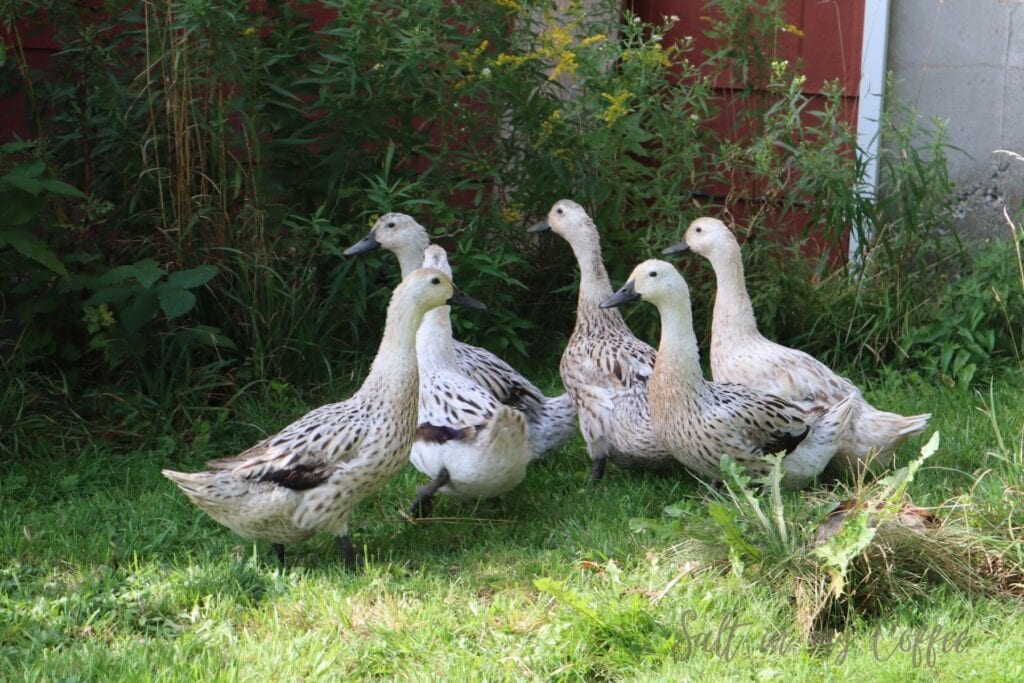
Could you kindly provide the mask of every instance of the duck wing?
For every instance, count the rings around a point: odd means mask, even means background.
[[[487,350],[455,341],[456,362],[460,371],[489,392],[498,402],[523,411],[531,419],[540,414],[544,406],[545,396],[537,387],[507,363]]]
[[[321,475],[323,467],[349,461],[357,455],[368,430],[365,410],[350,401],[322,406],[308,413],[276,434],[237,455],[208,461],[206,467],[213,470],[230,470],[242,478],[279,483],[284,486],[286,481],[296,484],[290,488],[302,487],[309,488],[312,481]]]
[[[744,442],[750,453],[769,454],[780,452],[791,453],[805,440],[810,431],[807,413],[797,406],[775,395],[753,391],[739,384],[710,382],[716,400],[708,407],[706,418],[731,425]]]
[[[750,369],[756,375],[770,375],[765,382],[755,384],[758,388],[783,397],[803,407],[834,405],[850,395],[861,397],[859,389],[847,379],[837,374],[812,356],[800,350],[788,348],[767,340],[762,340],[759,367]]]
[[[499,405],[494,396],[467,378],[448,372],[437,372],[424,375],[421,379],[419,426],[417,430],[417,439],[441,443],[451,440],[469,438],[480,428],[492,419]]]
[[[614,392],[633,388],[639,385],[647,386],[652,374],[656,353],[653,348],[636,338],[623,336],[612,339],[584,338],[577,341],[568,359],[571,374],[582,384],[609,389]]]

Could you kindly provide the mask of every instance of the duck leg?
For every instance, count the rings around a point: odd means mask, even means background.
[[[356,549],[349,536],[346,532],[345,536],[336,536],[336,542],[345,564],[350,569],[358,569],[365,565],[365,558],[362,552]]]
[[[450,478],[449,471],[445,468],[441,468],[440,472],[432,481],[418,489],[414,498],[408,509],[408,513],[411,517],[418,518],[426,517],[430,515],[432,510],[432,503],[433,495],[442,487],[449,482]]]
[[[280,543],[272,543],[271,547],[275,554],[281,566],[284,567],[285,565],[285,552],[284,545]]]
[[[587,444],[588,454],[592,462],[592,466],[590,476],[589,483],[595,483],[603,478],[608,457],[609,448],[607,440],[603,436],[595,439]]]

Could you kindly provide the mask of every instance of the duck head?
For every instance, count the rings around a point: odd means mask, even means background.
[[[444,273],[450,278],[452,277],[452,271],[448,261],[446,252],[444,248],[438,245],[430,245],[423,251],[423,262],[422,266],[425,268],[433,268]]]
[[[561,199],[554,203],[548,214],[546,219],[537,223],[528,229],[531,234],[550,230],[570,242],[579,237],[594,233],[596,229],[592,220],[580,204],[568,199]]]
[[[399,213],[387,213],[379,218],[366,236],[360,241],[346,249],[343,253],[348,256],[360,254],[379,248],[383,248],[399,255],[406,251],[415,251],[417,259],[430,242],[426,229],[410,216]]]
[[[632,272],[626,283],[614,294],[600,304],[600,308],[612,308],[640,298],[658,305],[668,300],[682,298],[689,301],[689,291],[685,280],[671,264],[657,259],[650,259],[638,265]]]
[[[410,297],[420,309],[424,311],[444,305],[455,305],[479,309],[486,309],[485,305],[479,301],[465,294],[454,285],[450,277],[440,270],[433,268],[420,268],[409,274],[399,285],[405,296]]]
[[[720,257],[732,254],[738,249],[738,244],[729,228],[721,220],[710,217],[700,217],[691,222],[682,240],[676,244],[664,249],[662,255],[669,255],[692,251],[713,261]]]

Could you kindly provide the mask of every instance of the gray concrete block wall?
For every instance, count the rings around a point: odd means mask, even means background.
[[[994,152],[1002,149],[1024,154],[1024,0],[892,0],[889,27],[888,69],[894,74],[893,90],[888,93],[914,105],[925,118],[940,117],[946,121],[951,144],[965,152],[950,151],[950,172],[960,195],[960,226],[965,233],[983,238],[1010,235],[1001,211],[1004,205],[1018,212],[1024,203],[1024,163],[1007,155]]]

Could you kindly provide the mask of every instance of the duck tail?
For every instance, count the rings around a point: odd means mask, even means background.
[[[173,482],[190,498],[202,498],[205,490],[209,484],[210,476],[209,472],[186,473],[165,469],[161,471],[164,476]]]
[[[926,427],[932,415],[928,413],[911,416],[904,416],[894,413],[876,410],[873,414],[864,416],[861,422],[871,426],[867,438],[876,449],[887,451],[893,449],[910,436],[922,432]]]
[[[522,412],[513,408],[500,405],[495,412],[493,418],[487,428],[486,440],[486,446],[488,450],[502,449],[506,447],[527,442],[530,437],[526,418]]]
[[[839,441],[844,437],[851,424],[851,419],[853,411],[855,394],[851,393],[825,411],[812,427],[808,438],[823,444],[830,444],[838,448]]]
[[[820,475],[839,450],[840,442],[846,434],[851,425],[851,418],[854,405],[854,394],[850,394],[826,410],[809,426],[807,435],[796,449],[787,456],[783,481],[783,486],[792,489],[804,487]]]
[[[544,402],[535,424],[531,425],[531,441],[533,445],[534,459],[539,461],[548,451],[560,448],[566,444],[576,431],[576,411],[567,392],[558,396],[545,398]]]

